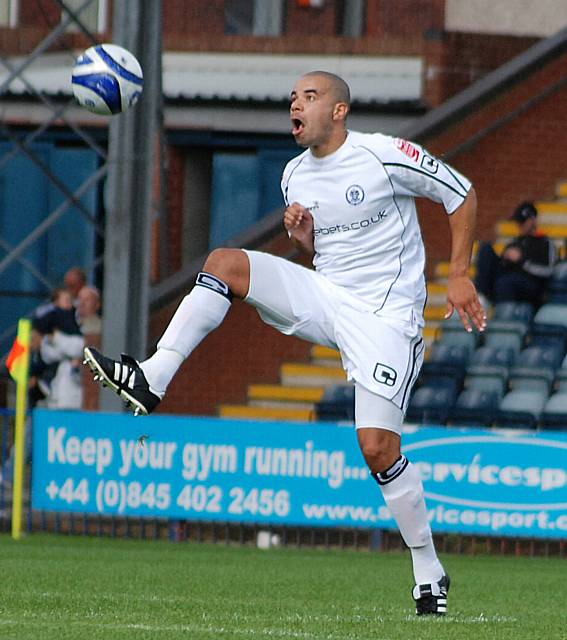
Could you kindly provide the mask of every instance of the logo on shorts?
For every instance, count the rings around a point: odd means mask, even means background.
[[[395,370],[388,366],[377,362],[373,375],[374,379],[379,383],[384,384],[387,386],[394,386],[397,378],[397,374]]]
[[[348,203],[355,206],[360,204],[363,202],[365,195],[363,188],[360,186],[355,184],[348,187],[345,195]]]

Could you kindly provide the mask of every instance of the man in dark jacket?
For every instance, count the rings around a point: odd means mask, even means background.
[[[547,284],[556,261],[556,250],[554,242],[537,230],[537,210],[532,202],[523,202],[515,210],[511,217],[519,226],[519,234],[504,250],[499,257],[489,243],[483,243],[480,248],[477,260],[476,288],[492,303],[507,302],[530,302],[536,309],[543,303]]]

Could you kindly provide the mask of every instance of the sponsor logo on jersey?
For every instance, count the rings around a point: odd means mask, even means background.
[[[421,167],[427,171],[432,174],[436,174],[438,170],[439,166],[439,162],[434,158],[424,153],[421,163]]]
[[[398,149],[412,160],[416,162],[419,162],[420,153],[419,149],[415,147],[412,143],[404,139],[396,138],[395,140],[395,144]]]
[[[314,228],[314,236],[322,235],[326,235],[363,229],[370,227],[381,222],[387,215],[386,210],[381,210],[371,217],[363,220],[355,221],[349,224],[343,224],[322,228]]]
[[[306,207],[308,211],[312,211],[320,209],[319,208],[319,203],[318,201],[314,201],[312,206]]]
[[[345,194],[348,203],[355,206],[360,204],[364,201],[365,193],[362,187],[355,184],[348,187]]]
[[[377,363],[373,375],[374,379],[379,383],[384,384],[387,386],[394,386],[397,378],[397,372],[392,368],[388,366],[381,363]]]

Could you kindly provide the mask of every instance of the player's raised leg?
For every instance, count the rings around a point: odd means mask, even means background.
[[[356,390],[356,419],[358,440],[363,455],[405,542],[411,552],[415,585],[412,594],[416,604],[416,615],[432,614],[445,615],[447,608],[447,593],[450,582],[436,554],[425,505],[423,486],[418,469],[401,452],[401,428],[403,413],[395,404],[357,385]]]
[[[233,295],[244,299],[248,291],[250,279],[250,267],[248,257],[241,249],[217,249],[210,254],[196,280],[195,287],[181,302],[159,342],[155,353],[148,359],[140,363],[130,356],[122,354],[120,361],[105,356],[90,346],[84,349],[85,362],[104,386],[108,386],[123,398],[134,410],[135,414],[149,414],[158,406],[171,380],[185,359],[207,335],[221,324],[231,305]]]

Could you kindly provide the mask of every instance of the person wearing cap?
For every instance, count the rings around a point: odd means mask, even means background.
[[[483,243],[480,248],[477,260],[477,274],[475,283],[478,291],[492,304],[503,302],[527,302],[533,304],[536,309],[543,303],[548,281],[552,274],[557,255],[553,241],[538,231],[537,217],[538,211],[532,202],[526,201],[517,206],[510,218],[518,224],[519,235],[506,246],[501,256],[497,255],[490,243]]]

